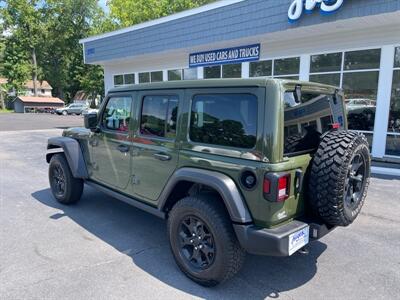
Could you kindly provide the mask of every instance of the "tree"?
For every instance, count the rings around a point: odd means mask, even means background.
[[[97,27],[100,19],[104,19],[104,14],[96,0],[47,0],[45,5],[47,22],[46,27],[46,42],[41,60],[44,65],[44,70],[45,76],[53,87],[53,91],[55,95],[69,102],[78,91],[82,89],[82,83],[88,88],[88,80],[84,79],[87,76],[92,79],[98,77],[98,69],[83,65],[83,57],[82,48],[78,40],[91,35],[93,26]],[[103,79],[99,79],[102,85]],[[94,74],[90,73],[94,70]],[[101,92],[96,89],[97,92]]]
[[[27,78],[16,78],[15,76],[19,74],[24,75],[27,68],[26,61],[26,56],[29,55],[31,68],[30,71],[34,88],[34,95],[37,96],[37,83],[39,71],[37,60],[37,52],[43,40],[44,29],[43,22],[43,18],[41,2],[36,0],[8,0],[5,7],[1,9],[4,20],[4,29],[11,31],[10,41],[11,47],[13,51],[8,51],[6,41],[6,54],[14,55],[12,57],[6,56],[8,63],[10,58],[12,60],[19,56],[23,59],[23,63],[18,63],[14,66],[9,64],[5,70],[10,83],[17,86],[19,82]]]
[[[109,0],[110,16],[117,22],[120,27],[125,27],[166,16],[174,13],[193,8],[216,1],[214,0]]]

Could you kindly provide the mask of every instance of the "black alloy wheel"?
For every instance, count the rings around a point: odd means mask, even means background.
[[[214,237],[204,221],[197,217],[190,215],[183,218],[178,229],[178,236],[180,247],[180,253],[190,267],[196,270],[204,270],[210,267],[214,262],[216,248],[215,248]]]
[[[362,198],[366,184],[366,176],[365,176],[367,172],[366,167],[366,162],[361,154],[356,154],[352,160],[349,166],[348,175],[346,179],[344,200],[346,208],[352,211],[358,206]]]
[[[63,171],[60,165],[55,165],[53,169],[52,170],[52,174],[51,174],[53,189],[54,192],[57,196],[62,197],[65,193],[65,189],[66,185],[64,172]]]

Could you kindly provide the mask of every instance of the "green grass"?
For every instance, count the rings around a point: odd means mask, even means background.
[[[0,113],[10,113],[15,112],[13,110],[5,109],[0,109]]]

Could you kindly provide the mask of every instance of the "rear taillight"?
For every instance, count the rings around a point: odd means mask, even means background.
[[[281,202],[286,200],[289,196],[290,177],[289,173],[288,175],[281,176],[278,180],[278,202]]]
[[[263,186],[263,190],[264,198],[272,202],[282,202],[289,198],[290,192],[290,173],[267,173],[264,178]]]
[[[331,124],[332,129],[337,130],[338,128],[339,130],[341,126],[340,123],[335,123]]]
[[[263,192],[264,194],[268,194],[270,193],[271,183],[269,179],[268,178],[264,178],[263,188]]]

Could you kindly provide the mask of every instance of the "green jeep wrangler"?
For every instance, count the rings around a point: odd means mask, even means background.
[[[49,138],[46,159],[49,164],[49,180],[53,196],[63,204],[71,204],[78,201],[86,184],[150,213],[166,219],[171,250],[178,266],[189,278],[202,285],[213,286],[233,276],[241,268],[246,253],[275,256],[289,256],[304,248],[309,242],[320,238],[337,226],[347,226],[355,220],[365,200],[370,176],[370,157],[368,143],[363,135],[348,130],[342,91],[330,86],[305,82],[267,79],[235,79],[168,82],[134,85],[111,90],[98,113],[85,115],[85,128],[73,128],[63,131],[63,137]]]

